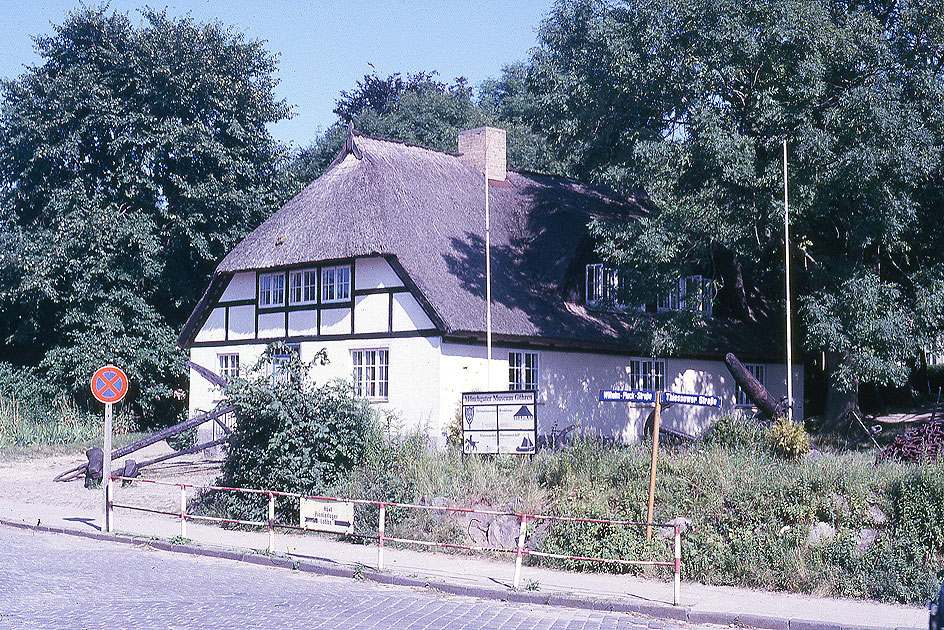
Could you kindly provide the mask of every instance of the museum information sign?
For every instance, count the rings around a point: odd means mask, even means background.
[[[481,392],[462,393],[462,401],[463,453],[503,453],[534,454],[537,435],[536,392],[532,390]]]

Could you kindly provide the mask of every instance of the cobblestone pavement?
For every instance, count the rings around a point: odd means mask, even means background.
[[[124,629],[129,628],[236,628],[246,630],[258,628],[405,629],[611,630],[615,629],[676,628],[680,626],[633,615],[510,603],[447,595],[424,590],[306,574],[274,568],[60,535],[0,527],[0,628]]]

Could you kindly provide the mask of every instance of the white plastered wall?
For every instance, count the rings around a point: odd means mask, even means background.
[[[613,438],[622,442],[634,442],[642,438],[645,422],[654,407],[620,402],[601,402],[598,395],[602,389],[630,389],[629,367],[632,356],[577,352],[569,352],[500,347],[493,348],[492,383],[488,385],[486,374],[486,350],[483,346],[443,343],[441,410],[444,425],[450,422],[458,409],[463,391],[501,390],[508,387],[508,351],[537,352],[539,356],[538,428],[540,434],[548,434],[552,427],[560,429],[576,423],[582,432]],[[666,359],[666,383],[671,391],[716,395],[722,398],[722,409],[674,404],[662,414],[663,427],[698,435],[723,413],[731,412],[735,407],[735,382],[721,360]],[[777,398],[785,393],[785,365],[767,364],[768,384],[772,395]],[[802,367],[795,367],[794,398],[801,403],[796,416],[802,418]]]

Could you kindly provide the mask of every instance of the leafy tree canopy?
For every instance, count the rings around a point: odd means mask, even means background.
[[[184,387],[183,354],[175,346],[175,337],[223,255],[282,199],[286,191],[277,167],[282,153],[265,127],[290,115],[288,106],[273,96],[275,60],[262,45],[218,24],[202,24],[146,9],[140,26],[106,8],[79,8],[52,35],[35,40],[43,62],[2,85],[0,108],[0,300],[0,360],[37,370],[52,390],[87,396],[89,374],[99,365],[110,361],[122,366],[138,389],[134,399],[147,421],[160,421],[159,414],[176,414],[181,404],[171,396],[171,387]]]
[[[710,263],[712,275],[721,278],[726,315],[757,319],[783,311],[774,305],[782,294],[783,220],[782,141],[789,146],[792,247],[807,350],[827,352],[831,387],[826,413],[834,419],[853,408],[859,380],[901,384],[906,365],[942,326],[941,309],[944,254],[940,219],[944,133],[944,16],[937,1],[875,2],[863,0],[679,0],[602,2],[597,0],[561,1],[543,25],[528,76],[529,89],[539,100],[534,128],[544,129],[566,171],[628,191],[643,183],[663,210],[654,217],[627,225],[595,224],[602,256],[629,272],[657,279],[630,289],[637,301],[649,301],[699,264]],[[654,335],[667,351],[678,350],[677,335]]]
[[[341,91],[334,112],[338,117],[335,124],[324,132],[311,146],[298,152],[290,171],[302,186],[317,178],[334,158],[346,139],[348,125],[352,123],[358,132],[377,137],[388,138],[447,152],[456,152],[458,132],[486,125],[504,128],[507,132],[509,167],[543,171],[554,170],[556,166],[542,136],[531,129],[530,121],[536,100],[527,89],[525,64],[517,64],[506,68],[501,79],[487,81],[476,91],[462,76],[448,84],[439,80],[437,71],[411,73],[404,76],[397,73],[381,79],[375,72],[364,77],[352,91]]]

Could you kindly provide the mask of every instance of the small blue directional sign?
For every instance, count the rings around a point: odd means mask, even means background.
[[[655,402],[655,393],[651,390],[601,390],[599,401],[627,402],[638,403],[649,403],[651,404]]]
[[[715,407],[721,408],[721,399],[719,396],[699,394],[681,393],[666,391],[662,393],[662,398],[661,402],[664,404],[680,404],[704,406]]]

